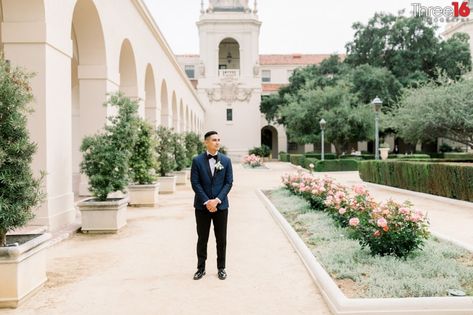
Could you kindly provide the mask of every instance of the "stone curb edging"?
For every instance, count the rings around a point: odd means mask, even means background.
[[[347,298],[332,279],[292,227],[264,194],[259,189],[255,192],[273,218],[278,224],[286,235],[303,262],[314,281],[320,290],[323,297],[333,314],[340,315],[412,315],[422,314],[425,315],[469,315],[473,314],[473,297],[432,297],[410,298],[362,299],[357,299]]]

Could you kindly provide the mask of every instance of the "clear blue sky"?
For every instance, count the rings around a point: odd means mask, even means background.
[[[411,12],[413,3],[419,3],[424,6],[451,6],[452,0],[338,0],[334,1],[308,0],[258,0],[259,17],[262,22],[260,41],[260,52],[264,54],[275,53],[345,53],[345,44],[353,38],[352,23],[359,21],[365,24],[377,11],[396,13],[402,9]],[[144,0],[175,54],[199,53],[199,41],[196,23],[200,15],[200,0]],[[249,0],[250,6],[253,7],[254,0]],[[205,8],[207,8],[208,0],[204,0]]]

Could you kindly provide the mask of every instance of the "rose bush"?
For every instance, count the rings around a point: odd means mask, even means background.
[[[296,174],[287,174],[282,177],[282,184],[293,193],[302,197],[310,203],[312,209],[327,212],[338,225],[349,228],[351,237],[358,240],[363,247],[368,247],[373,255],[391,255],[399,257],[405,257],[415,250],[421,248],[424,242],[429,236],[429,225],[426,215],[419,210],[414,210],[411,203],[407,202],[400,204],[391,200],[382,204],[377,203],[363,185],[354,186],[351,190],[337,183],[329,177],[320,178],[303,172],[299,170]]]

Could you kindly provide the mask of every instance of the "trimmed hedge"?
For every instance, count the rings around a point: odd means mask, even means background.
[[[309,158],[313,158],[316,159],[321,160],[321,154],[319,153],[305,153],[305,157]],[[324,159],[327,160],[333,160],[337,158],[335,153],[324,153]]]
[[[318,164],[316,163],[320,160],[318,160],[314,158],[305,158],[305,162],[303,166],[305,168],[309,170],[310,170],[310,169],[309,165],[312,164],[314,165],[314,169],[315,171],[315,166]]]
[[[291,154],[290,157],[290,162],[295,165],[299,165],[303,167],[305,163],[305,156],[302,154]]]
[[[411,154],[407,155],[403,154],[392,154],[394,155],[389,155],[389,158],[394,158],[406,160],[404,159],[430,159],[431,157],[430,155],[426,154]]]
[[[284,152],[280,152],[279,155],[279,160],[285,162],[289,162],[289,157],[290,155]]]
[[[459,165],[426,161],[395,161],[364,161],[360,163],[359,168],[360,177],[364,181],[384,185],[451,198],[473,202],[473,165]]]
[[[466,160],[473,160],[473,153],[463,153],[451,152],[447,152],[449,153],[444,153],[444,158],[447,159]]]
[[[359,164],[357,160],[350,159],[346,159],[340,160],[333,160],[317,161],[315,165],[315,171],[320,172],[326,172],[347,171],[356,171],[358,170],[358,166]]]

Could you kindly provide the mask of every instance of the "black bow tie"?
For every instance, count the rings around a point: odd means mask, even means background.
[[[216,160],[217,160],[217,154],[215,155],[207,154],[207,159],[209,160],[213,158]]]

